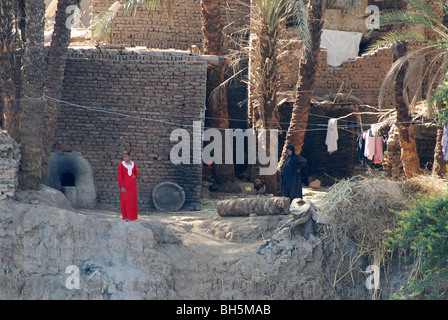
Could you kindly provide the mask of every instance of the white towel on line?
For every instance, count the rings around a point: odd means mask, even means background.
[[[326,142],[328,152],[331,154],[332,153],[338,149],[337,142],[338,138],[337,119],[331,119],[328,121],[328,125],[326,139],[325,144]]]

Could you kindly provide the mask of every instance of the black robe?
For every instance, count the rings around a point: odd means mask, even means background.
[[[299,155],[295,154],[294,149],[291,156],[287,155],[283,164],[281,174],[281,196],[289,197],[291,201],[296,198],[302,198],[302,188],[301,175],[299,169],[303,169],[307,164],[307,160]]]

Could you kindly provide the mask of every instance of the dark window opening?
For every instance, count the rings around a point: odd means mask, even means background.
[[[62,187],[66,187],[75,186],[75,176],[71,173],[63,173],[61,176],[61,185]]]

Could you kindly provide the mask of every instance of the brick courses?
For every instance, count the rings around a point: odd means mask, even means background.
[[[151,11],[144,6],[133,12],[124,13],[124,11],[121,7],[115,18],[115,26],[111,34],[110,42],[116,44],[120,44],[131,47],[140,46],[145,46],[149,48],[154,48],[165,49],[174,48],[184,50],[190,49],[193,44],[202,49],[203,34],[202,33],[201,10],[200,0],[182,0],[172,6],[172,25],[169,21],[166,8],[163,5],[161,8]],[[221,13],[224,25],[226,26],[225,31],[228,34],[242,29],[248,22],[249,7],[248,6],[249,0],[229,0],[221,3]],[[109,8],[116,0],[94,0],[94,13],[97,14]]]
[[[207,64],[196,55],[178,51],[152,51],[75,49],[70,51],[66,71],[62,100],[84,106],[122,113],[135,117],[151,118],[156,121],[147,121],[105,113],[101,113],[62,104],[59,109],[59,122],[55,139],[55,151],[67,150],[78,151],[89,161],[94,170],[98,199],[100,203],[115,205],[119,204],[119,191],[116,177],[118,164],[122,159],[122,150],[130,150],[132,159],[136,162],[140,173],[138,184],[139,206],[144,207],[152,206],[151,191],[159,182],[168,181],[177,183],[185,189],[186,195],[185,209],[200,209],[201,185],[202,174],[201,165],[173,165],[169,158],[171,148],[175,143],[170,143],[170,135],[173,129],[180,128],[163,122],[173,122],[181,124],[191,133],[193,120],[199,120],[205,105],[206,72]]]

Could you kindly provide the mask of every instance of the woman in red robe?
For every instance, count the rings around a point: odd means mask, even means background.
[[[123,220],[126,221],[136,220],[138,215],[137,192],[137,185],[136,180],[138,177],[138,172],[136,164],[130,160],[130,152],[126,151],[123,154],[123,161],[119,163],[118,170],[118,181],[120,189],[120,200],[122,216]]]

